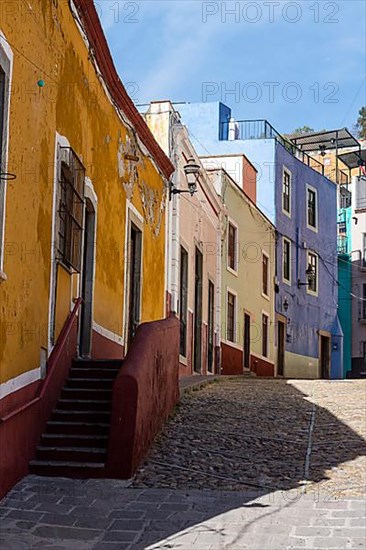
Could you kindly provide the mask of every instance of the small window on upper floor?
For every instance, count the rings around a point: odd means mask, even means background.
[[[262,292],[265,296],[269,297],[269,259],[268,255],[263,252],[262,255]]]
[[[283,170],[282,193],[282,209],[285,214],[289,216],[291,216],[291,174],[285,167]]]
[[[286,283],[290,283],[291,281],[291,243],[289,239],[283,238],[283,256],[282,261],[283,273],[283,279]]]
[[[308,252],[308,264],[306,272],[307,272],[307,292],[318,295],[318,255],[314,252]]]
[[[315,231],[317,228],[318,207],[317,200],[317,190],[307,185],[307,226]]]
[[[228,232],[228,236],[227,249],[228,247],[227,256],[227,266],[234,271],[237,271],[237,228],[229,221]]]

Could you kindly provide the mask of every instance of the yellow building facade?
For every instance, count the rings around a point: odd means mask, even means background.
[[[1,233],[0,298],[1,317],[0,372],[2,414],[31,398],[46,373],[47,362],[63,327],[78,298],[84,299],[79,314],[78,353],[86,357],[123,357],[139,323],[165,317],[164,271],[166,183],[173,169],[170,162],[154,140],[118,78],[92,1],[80,0],[71,4],[54,0],[29,0],[26,12],[23,2],[8,2],[8,9],[0,9],[0,44],[1,78],[4,101],[2,105],[0,224]]]
[[[223,225],[223,241],[221,261],[221,373],[231,375],[239,375],[249,370],[260,376],[273,376],[277,374],[274,342],[275,320],[275,249],[276,243],[275,228],[244,191],[244,184],[240,187],[223,168],[214,168],[218,163],[217,157],[202,157],[202,161],[208,172],[215,188],[227,210],[227,215]],[[255,183],[255,168],[248,165],[247,172]],[[219,161],[223,163],[224,156]]]

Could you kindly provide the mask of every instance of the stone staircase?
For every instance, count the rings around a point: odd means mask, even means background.
[[[30,473],[38,475],[94,478],[103,476],[106,462],[110,422],[113,383],[122,365],[123,360],[74,360],[67,379],[55,409],[37,448],[35,459],[30,462]]]

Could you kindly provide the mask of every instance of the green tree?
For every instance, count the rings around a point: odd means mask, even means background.
[[[365,140],[366,138],[366,108],[364,105],[359,111],[359,116],[357,120],[356,127],[358,135],[359,138]]]
[[[302,134],[304,134],[309,133],[314,131],[314,129],[310,127],[305,125],[305,126],[298,128],[293,131],[293,133]]]

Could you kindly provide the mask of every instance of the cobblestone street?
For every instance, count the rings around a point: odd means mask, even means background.
[[[341,496],[360,496],[365,486],[366,389],[364,381],[331,382],[327,381],[295,381],[248,379],[235,377],[222,379],[204,388],[184,395],[176,414],[156,443],[147,463],[141,468],[134,482],[135,486],[143,487],[202,488],[237,490],[252,487],[273,490],[291,489],[305,482],[330,494],[336,492]]]
[[[166,548],[202,550],[215,549],[251,550],[365,548],[365,502],[363,495],[365,480],[365,381],[328,382],[225,378],[202,389],[184,394],[176,412],[157,441],[148,459],[134,478],[128,482],[109,480],[71,480],[30,476],[21,481],[0,504],[2,523],[0,546],[2,550],[26,550],[30,548],[53,550],[132,550]]]

